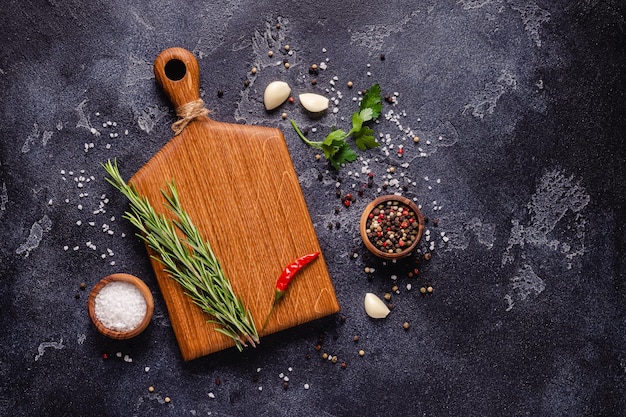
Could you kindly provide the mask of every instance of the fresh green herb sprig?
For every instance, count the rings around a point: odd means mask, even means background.
[[[204,240],[189,216],[182,208],[175,183],[168,184],[169,193],[163,192],[168,209],[174,214],[175,220],[168,221],[163,214],[157,214],[145,196],[140,196],[134,186],[128,184],[123,180],[116,163],[109,160],[103,167],[111,177],[106,180],[130,200],[130,210],[123,215],[141,232],[137,235],[146,242],[149,247],[159,255],[152,257],[164,265],[166,272],[183,287],[186,294],[205,312],[214,318],[208,321],[219,325],[215,330],[233,339],[237,348],[241,351],[248,343],[254,347],[259,341],[259,336],[250,312],[235,294],[208,242]],[[179,237],[178,229],[184,237]]]
[[[355,140],[355,143],[358,149],[363,150],[371,149],[380,146],[374,136],[374,131],[364,123],[377,120],[382,110],[382,98],[379,84],[375,84],[366,91],[360,104],[359,111],[352,114],[352,128],[347,132],[340,129],[334,130],[322,141],[317,142],[307,139],[298,127],[292,118],[291,123],[298,136],[307,144],[312,147],[323,151],[325,157],[335,169],[339,169],[342,163],[352,162],[357,159],[357,154],[346,141],[351,135]]]

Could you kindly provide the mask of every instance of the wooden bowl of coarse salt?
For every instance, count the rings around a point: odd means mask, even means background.
[[[117,273],[106,277],[100,280],[91,291],[88,298],[88,313],[97,330],[102,334],[113,339],[127,339],[137,336],[149,325],[153,314],[154,304],[152,295],[146,284],[140,279],[132,275],[123,273]]]

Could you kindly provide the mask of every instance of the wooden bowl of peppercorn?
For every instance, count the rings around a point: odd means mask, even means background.
[[[360,231],[362,239],[367,249],[375,255],[381,258],[390,260],[403,258],[412,254],[424,232],[424,220],[420,210],[415,203],[405,197],[394,195],[384,195],[370,202],[363,211],[360,222]]]

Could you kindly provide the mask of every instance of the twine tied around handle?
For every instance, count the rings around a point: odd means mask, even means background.
[[[206,116],[211,112],[206,108],[204,107],[204,103],[202,99],[197,99],[197,100],[187,103],[176,108],[176,113],[179,118],[177,121],[172,124],[171,128],[175,132],[174,136],[179,135],[190,122],[196,118],[202,116]]]

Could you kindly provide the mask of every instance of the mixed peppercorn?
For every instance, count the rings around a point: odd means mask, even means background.
[[[368,219],[366,223],[366,232],[369,240],[377,249],[390,254],[397,253],[401,253],[410,247],[417,238],[419,230],[419,222],[416,214],[412,209],[400,202],[396,201],[388,201],[377,206],[368,215]]]

